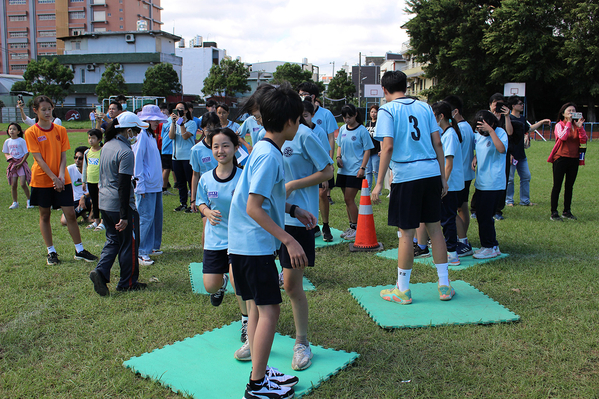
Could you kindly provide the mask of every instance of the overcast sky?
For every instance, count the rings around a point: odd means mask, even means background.
[[[320,75],[331,75],[334,61],[336,71],[344,64],[357,65],[360,51],[363,56],[383,56],[387,51],[398,52],[408,39],[406,31],[400,28],[410,17],[404,13],[405,4],[403,0],[358,1],[352,2],[337,0],[228,0],[224,1],[162,0],[162,30],[182,36],[188,45],[190,39],[197,35],[203,36],[204,41],[213,41],[232,58],[240,57],[244,63],[275,61],[302,62],[303,58],[320,67]]]

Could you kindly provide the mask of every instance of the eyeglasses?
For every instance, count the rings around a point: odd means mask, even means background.
[[[74,159],[77,160],[82,160],[85,158],[83,157],[79,157],[75,156]]]

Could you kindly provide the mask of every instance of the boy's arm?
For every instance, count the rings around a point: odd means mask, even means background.
[[[258,194],[250,193],[247,203],[246,210],[247,214],[269,233],[271,234],[286,246],[291,259],[292,267],[295,268],[302,268],[306,266],[308,262],[307,258],[300,244],[289,234],[277,224],[271,218],[262,207],[264,201],[264,197]]]
[[[334,173],[331,167],[328,164],[324,169],[306,177],[288,182],[285,186],[286,188],[286,193],[287,199],[293,191],[308,187],[310,187],[329,180],[333,177]]]
[[[438,130],[431,133],[431,137],[433,145],[437,158],[439,164],[442,182],[442,192],[441,197],[443,197],[447,194],[448,190],[448,186],[445,174],[444,161],[445,159],[443,151],[442,144]]]
[[[377,182],[371,194],[371,198],[373,203],[379,203],[379,196],[382,190],[387,171],[389,167],[390,162],[393,151],[393,146],[394,146],[392,137],[384,137],[381,143],[380,160]]]

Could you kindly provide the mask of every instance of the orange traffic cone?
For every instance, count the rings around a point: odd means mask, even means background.
[[[378,251],[383,249],[383,245],[377,241],[371,201],[370,196],[370,191],[367,180],[364,177],[362,184],[360,204],[355,242],[350,245],[350,252],[367,251]]]

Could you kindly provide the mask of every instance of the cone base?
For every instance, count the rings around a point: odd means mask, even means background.
[[[378,245],[374,247],[362,247],[358,246],[351,242],[349,246],[350,252],[371,252],[380,251],[384,249],[382,243],[378,242]]]

